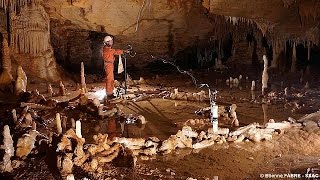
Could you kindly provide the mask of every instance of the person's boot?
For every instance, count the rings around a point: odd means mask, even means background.
[[[112,94],[111,94],[109,95],[108,96],[109,101],[110,100],[115,98],[117,97]]]

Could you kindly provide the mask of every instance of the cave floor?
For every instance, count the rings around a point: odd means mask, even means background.
[[[190,177],[198,179],[213,179],[217,176],[221,179],[258,179],[265,174],[305,174],[307,169],[311,167],[319,167],[320,159],[320,152],[319,131],[307,132],[295,129],[282,134],[276,135],[271,141],[256,143],[250,142],[218,144],[200,150],[184,149],[179,149],[167,155],[158,155],[148,160],[138,160],[137,165],[133,168],[118,167],[117,165],[109,165],[110,172],[108,177],[119,179],[186,179]],[[251,80],[244,77],[239,86],[233,87],[227,86],[225,82],[226,76],[217,74],[210,83],[219,91],[217,99],[218,104],[225,105],[236,104],[238,118],[241,126],[247,125],[253,122],[264,124],[270,119],[281,121],[291,118],[300,119],[303,115],[317,111],[320,107],[320,92],[316,82],[306,89],[303,88],[304,84],[294,83],[290,84],[292,97],[283,100],[283,89],[287,85],[280,79],[274,78],[268,96],[263,97],[257,88],[254,101],[252,97]],[[148,122],[144,127],[133,124],[126,125],[123,131],[117,123],[116,135],[127,137],[146,137],[155,136],[163,140],[174,134],[181,128],[178,124],[192,118],[203,118],[196,115],[193,111],[209,106],[208,102],[195,102],[155,98],[136,102],[132,102],[124,104],[124,112],[143,115]],[[62,178],[51,170],[45,154],[31,156],[17,169],[11,174],[3,174],[1,179],[57,179]],[[151,86],[158,87],[179,88],[180,91],[197,92],[199,91],[186,76],[173,73],[173,75],[163,75],[158,78],[152,77],[144,77]],[[99,133],[108,133],[107,125],[108,121],[87,116],[83,122],[83,135],[90,144],[93,135]],[[74,174],[76,179],[93,178],[88,174],[79,170]],[[39,84],[30,84],[29,89],[37,89],[41,92],[45,91],[46,87]],[[15,105],[3,103],[2,114]],[[218,123],[222,127],[228,127],[232,129],[230,123],[222,120]],[[86,84],[91,90],[98,86],[104,86],[100,83]],[[198,74],[201,80],[211,79],[211,75]],[[268,106],[264,113],[261,102],[268,101]],[[45,132],[44,127],[39,127],[39,131]],[[69,86],[70,91],[75,86]],[[235,78],[240,74],[234,73]],[[49,129],[55,126],[48,125]],[[73,113],[78,115],[79,111]]]

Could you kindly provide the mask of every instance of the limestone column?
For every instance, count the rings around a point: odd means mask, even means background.
[[[13,81],[12,72],[11,62],[10,55],[10,50],[8,44],[8,42],[6,38],[3,38],[2,43],[2,65],[3,71],[0,76],[0,84],[9,84]]]

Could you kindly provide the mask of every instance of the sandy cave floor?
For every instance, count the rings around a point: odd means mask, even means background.
[[[258,143],[249,142],[224,144],[220,145],[216,144],[210,147],[201,150],[179,149],[167,155],[159,155],[147,161],[139,160],[135,168],[128,168],[115,164],[109,166],[110,172],[109,176],[118,179],[186,179],[190,177],[200,179],[212,179],[217,176],[221,179],[259,179],[260,174],[293,173],[304,174],[309,167],[319,167],[320,161],[320,131],[308,132],[296,129],[276,136],[271,141]],[[259,92],[259,87],[256,91],[256,101],[251,100],[252,95],[250,89],[252,77],[242,81],[239,87],[230,87],[224,84],[226,78],[220,74],[215,80],[211,80],[212,84],[219,90],[218,103],[223,105],[238,104],[237,112],[241,127],[253,122],[265,123],[269,118],[278,121],[286,120],[288,117],[299,118],[308,113],[317,111],[320,107],[318,82],[315,81],[309,89],[303,89],[304,84],[292,84],[291,92],[304,95],[300,98],[293,98],[287,101],[279,100],[270,103],[265,117],[261,105],[262,97]],[[126,103],[124,111],[128,113],[144,115],[148,123],[143,127],[132,124],[125,126],[125,131],[121,132],[120,124],[117,124],[116,136],[135,137],[146,137],[155,136],[162,140],[177,132],[181,127],[175,125],[192,118],[202,118],[194,114],[195,110],[208,106],[208,102],[197,102],[163,99],[151,99],[145,101]],[[62,178],[53,171],[46,155],[31,155],[13,174],[2,174],[1,179],[58,179]],[[186,76],[174,73],[171,75],[164,75],[159,78],[145,77],[148,83],[155,87],[162,86],[170,88],[177,87],[182,91],[199,92]],[[83,122],[83,135],[89,143],[93,135],[99,133],[108,133],[107,125],[108,121],[89,117]],[[284,87],[280,80],[274,81],[269,91],[274,91],[280,97]],[[76,180],[86,177],[90,179],[90,175],[77,169],[75,174]],[[30,84],[29,90],[37,88],[40,92],[44,92],[46,87],[41,84]],[[2,103],[2,114],[15,105]],[[220,121],[220,126],[232,128],[228,122]],[[93,88],[104,84],[87,84],[88,88]],[[203,82],[212,75],[201,75]],[[7,98],[7,102],[14,101],[14,98]],[[70,92],[75,86],[67,86]],[[298,108],[292,102],[297,102]],[[234,73],[235,78],[240,74]],[[48,127],[53,128],[53,124]]]

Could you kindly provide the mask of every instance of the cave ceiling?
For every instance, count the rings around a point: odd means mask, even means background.
[[[316,44],[319,40],[319,25],[318,20],[320,8],[320,2],[315,0],[260,0],[256,1],[248,0],[206,0],[202,1],[188,0],[170,0],[166,1],[154,0],[125,0],[111,1],[77,0],[70,1],[56,0],[45,1],[45,6],[49,14],[52,19],[69,20],[78,27],[98,31],[105,31],[111,34],[129,36],[129,37],[140,36],[147,38],[169,34],[168,33],[172,27],[174,34],[184,33],[195,34],[200,36],[209,31],[212,26],[203,14],[210,13],[223,16],[232,20],[244,19],[247,21],[253,21],[261,31],[277,38],[288,40],[313,41]],[[196,7],[197,10],[192,9],[191,7]]]
[[[225,16],[246,18],[255,22],[260,30],[267,31],[277,38],[291,40],[301,40],[312,41],[317,44],[319,40],[319,25],[320,5],[320,1],[312,0],[274,0],[260,0],[256,1],[246,0],[239,1],[235,0],[208,0],[204,2],[204,6],[212,13]]]

